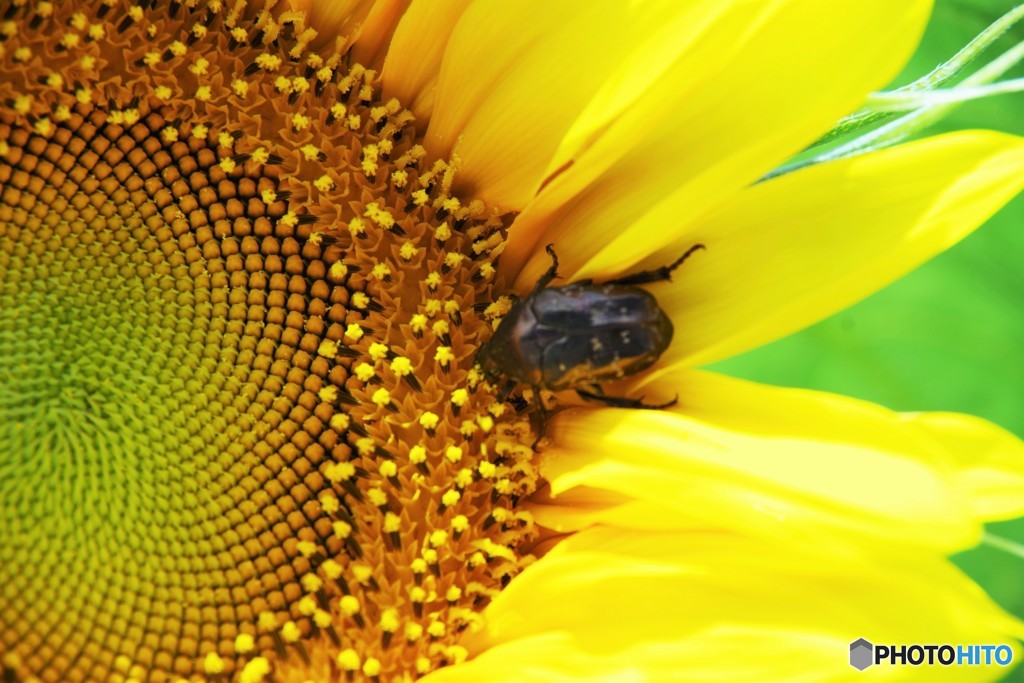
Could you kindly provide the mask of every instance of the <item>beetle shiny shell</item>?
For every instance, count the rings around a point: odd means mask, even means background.
[[[490,340],[480,351],[478,358],[484,370],[538,387],[554,390],[588,387],[636,373],[653,365],[669,345],[673,332],[672,324],[651,294],[637,287],[614,284],[571,284],[564,286],[545,288],[517,301],[506,315]]]
[[[612,405],[645,408],[661,408],[672,404],[648,405],[638,400],[604,396],[601,384],[637,373],[653,365],[666,350],[672,339],[673,326],[653,295],[634,285],[670,279],[672,272],[704,245],[696,244],[670,265],[616,279],[603,284],[582,281],[562,286],[547,286],[557,275],[558,260],[551,244],[547,248],[553,264],[529,294],[515,302],[496,329],[491,339],[480,348],[476,359],[489,376],[502,376],[512,381],[529,384],[535,389],[563,390],[574,389],[581,397]],[[535,401],[543,416],[543,404],[535,396]]]

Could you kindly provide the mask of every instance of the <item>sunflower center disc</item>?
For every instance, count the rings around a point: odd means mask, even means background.
[[[421,674],[465,657],[457,636],[474,625],[487,602],[530,558],[520,554],[534,533],[529,517],[515,506],[537,486],[529,426],[495,396],[471,362],[502,306],[493,306],[491,250],[503,240],[503,221],[449,195],[454,166],[426,158],[412,115],[395,100],[381,97],[377,71],[347,63],[344,51],[312,52],[314,34],[300,14],[229,10],[219,2],[175,2],[146,10],[106,0],[92,3],[13,3],[3,22],[0,126],[0,678],[6,681],[257,680],[272,671],[276,681]]]

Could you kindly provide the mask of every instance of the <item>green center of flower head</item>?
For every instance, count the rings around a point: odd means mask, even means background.
[[[344,44],[318,55],[307,48],[315,35],[299,13],[272,14],[192,0],[156,10],[104,0],[90,3],[13,3],[4,17],[0,121],[0,666],[4,681],[261,680],[271,673],[277,682],[422,674],[466,656],[456,638],[479,619],[480,608],[531,558],[521,555],[534,530],[516,502],[537,486],[530,430],[472,367],[475,351],[504,307],[480,308],[493,297],[491,252],[503,239],[503,221],[449,195],[454,165],[425,157],[411,113],[381,94],[378,73],[345,60]]]

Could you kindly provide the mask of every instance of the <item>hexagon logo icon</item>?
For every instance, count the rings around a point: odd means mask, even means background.
[[[873,644],[862,637],[850,644],[850,665],[860,671],[864,670],[873,664]]]

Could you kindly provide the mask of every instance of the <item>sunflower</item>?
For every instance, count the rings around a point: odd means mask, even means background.
[[[944,558],[980,541],[983,522],[1024,514],[1024,445],[992,425],[957,414],[902,415],[841,397],[755,385],[693,369],[799,329],[869,294],[970,232],[1024,186],[1024,140],[989,132],[955,133],[755,182],[893,77],[921,35],[930,3],[871,0],[747,2],[297,2],[210,0],[52,2],[9,0],[0,6],[0,535],[0,663],[3,681],[264,681],[837,680],[849,674],[845,649],[859,635],[900,642],[1001,642],[1024,635],[1024,626],[1004,613]],[[610,277],[671,262],[691,244],[707,247],[669,282],[649,287],[676,324],[676,339],[655,370],[615,388],[628,396],[680,397],[669,411],[595,408],[558,395],[560,411],[539,435],[521,396],[509,401],[473,361],[517,293],[525,294],[547,267],[547,243],[556,243],[565,280]],[[1001,671],[977,667],[957,674],[989,681]]]

